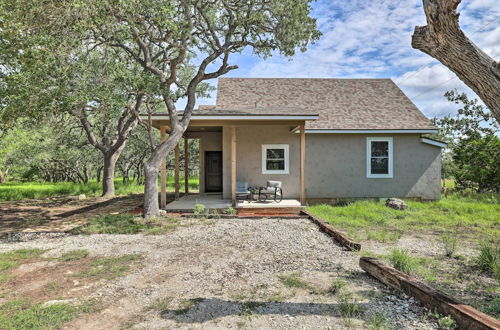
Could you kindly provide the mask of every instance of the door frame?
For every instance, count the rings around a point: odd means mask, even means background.
[[[204,159],[205,159],[204,163],[204,167],[203,172],[204,170],[204,191],[207,192],[222,192],[223,190],[223,151],[219,150],[205,150],[204,153]],[[221,168],[221,173],[220,171],[221,177],[221,181],[220,190],[209,190],[208,187],[208,175],[207,166],[208,168],[207,155],[209,153],[216,153],[220,154]]]

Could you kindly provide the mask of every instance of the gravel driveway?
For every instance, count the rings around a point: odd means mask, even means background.
[[[131,273],[114,281],[104,281],[90,294],[103,302],[104,310],[94,314],[84,314],[67,325],[67,328],[109,329],[130,328],[162,329],[169,328],[193,329],[238,328],[275,328],[302,329],[373,328],[380,324],[385,328],[406,329],[436,329],[436,323],[424,316],[428,313],[412,301],[399,297],[363,272],[358,266],[359,254],[345,251],[307,219],[270,220],[221,219],[217,220],[182,220],[183,226],[168,234],[155,236],[135,235],[106,235],[74,236],[51,234],[33,237],[24,237],[22,242],[0,244],[0,251],[31,247],[49,249],[45,256],[58,256],[71,250],[84,249],[96,256],[118,256],[128,254],[140,254],[143,258],[142,265]]]

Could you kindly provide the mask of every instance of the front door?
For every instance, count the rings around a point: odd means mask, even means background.
[[[205,192],[222,192],[222,151],[205,151]]]

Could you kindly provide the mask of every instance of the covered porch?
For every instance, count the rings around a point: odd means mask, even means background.
[[[178,144],[174,151],[174,201],[167,204],[166,191],[166,179],[167,175],[166,160],[162,163],[160,171],[160,208],[169,211],[192,211],[197,203],[211,209],[223,209],[230,206],[239,210],[266,209],[282,210],[287,209],[300,211],[301,206],[305,204],[305,121],[317,119],[317,115],[235,115],[197,115],[195,110],[190,123],[184,135],[184,196],[181,198],[180,166],[180,148]],[[238,195],[237,182],[247,182],[249,187],[264,187],[268,181],[278,181],[283,183],[283,200],[276,202],[271,200],[262,202],[248,200]],[[189,192],[189,157],[199,157],[200,188],[198,195]],[[160,129],[160,137],[164,142],[169,131],[168,114],[157,114],[147,118],[152,121],[152,126]],[[197,155],[189,155],[189,144],[192,139],[199,139],[199,151]]]

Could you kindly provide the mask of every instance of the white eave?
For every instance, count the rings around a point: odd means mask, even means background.
[[[319,115],[192,115],[190,120],[317,120],[319,117]],[[169,120],[168,114],[160,115],[152,115],[151,118],[155,120]],[[143,114],[139,116],[143,120],[148,120],[148,115]]]
[[[335,129],[306,129],[304,133],[311,134],[376,134],[380,133],[387,134],[398,134],[411,133],[426,134],[430,134],[437,133],[439,129],[358,129],[339,129],[341,130]]]
[[[442,148],[446,148],[447,144],[443,142],[438,141],[426,138],[422,138],[421,137],[420,142],[435,146]]]

